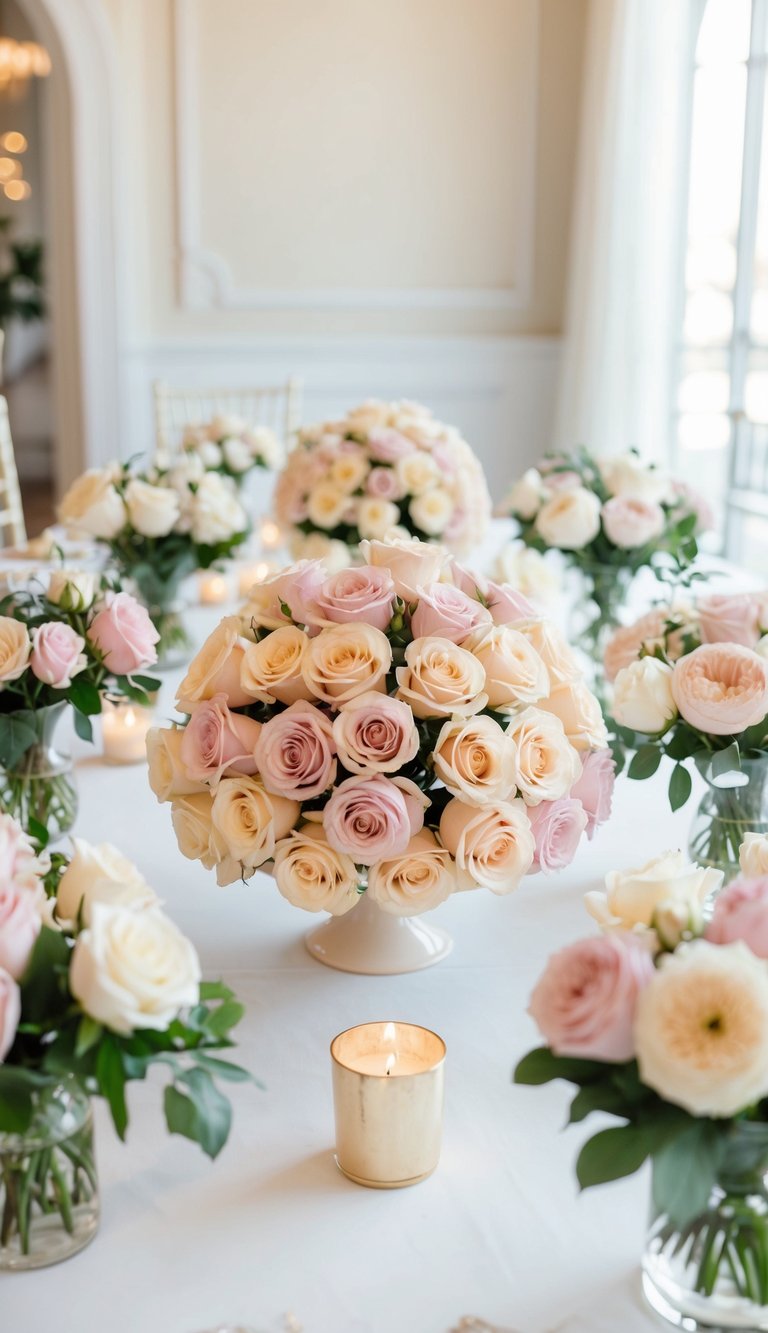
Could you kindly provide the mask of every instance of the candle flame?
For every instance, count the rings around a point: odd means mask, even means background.
[[[136,723],[136,716],[132,707],[128,707],[124,714],[124,724],[126,728],[132,728]]]
[[[392,1052],[386,1059],[385,1070],[386,1075],[390,1075],[395,1067],[398,1057],[396,1052]]]

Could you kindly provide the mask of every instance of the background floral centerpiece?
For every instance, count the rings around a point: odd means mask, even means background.
[[[579,599],[571,637],[592,657],[601,658],[606,634],[617,622],[632,579],[642,567],[677,577],[697,555],[696,533],[710,524],[702,502],[686,487],[674,481],[663,469],[643,461],[634,450],[617,456],[596,458],[583,448],[569,455],[546,457],[537,468],[528,469],[515,484],[499,509],[519,521],[521,540],[539,552],[557,548],[583,578],[586,601]]]
[[[530,1011],[547,1044],[523,1057],[514,1076],[518,1083],[541,1084],[560,1078],[577,1086],[568,1121],[579,1122],[593,1112],[608,1113],[624,1123],[599,1130],[582,1147],[575,1169],[582,1189],[631,1174],[652,1159],[652,1218],[643,1264],[645,1293],[656,1309],[670,1308],[695,1327],[764,1329],[768,1315],[768,868],[768,841],[754,836],[743,850],[744,873],[717,896],[711,914],[705,909],[720,886],[721,873],[687,864],[680,853],[670,853],[637,870],[608,874],[605,893],[587,894],[587,905],[605,932],[554,953],[531,996]]]
[[[696,607],[654,609],[631,626],[618,631],[605,649],[606,676],[614,684],[610,711],[614,721],[613,751],[619,767],[623,767],[628,751],[634,751],[627,770],[630,778],[643,779],[653,776],[664,757],[672,763],[668,791],[672,810],[685,804],[694,788],[687,760],[691,760],[708,786],[691,829],[689,851],[698,862],[720,868],[728,878],[736,871],[739,847],[747,830],[768,832],[768,666],[762,629],[768,618],[765,594],[702,597]]]
[[[159,657],[162,665],[187,648],[188,641],[179,613],[178,600],[181,581],[197,569],[205,569],[229,556],[248,536],[249,522],[232,479],[206,467],[198,454],[183,457],[173,468],[136,471],[128,464],[115,464],[103,470],[89,470],[72,485],[58,508],[61,519],[72,531],[89,534],[108,547],[110,563],[133,584],[160,633]]]
[[[227,1141],[232,1110],[215,1081],[247,1079],[247,1072],[210,1054],[232,1044],[229,1034],[244,1012],[226,986],[202,981],[196,950],[162,910],[158,899],[134,865],[109,844],[91,845],[76,838],[73,856],[37,857],[19,825],[7,816],[0,819],[0,1268],[37,1267],[72,1255],[94,1236],[99,1214],[89,1097],[105,1097],[118,1135],[124,1139],[128,1123],[125,1086],[157,1066],[169,1076],[163,1102],[168,1130],[194,1140],[213,1158]]]
[[[54,749],[54,730],[63,713],[72,705],[76,731],[84,740],[92,740],[91,717],[101,712],[103,690],[144,703],[159,682],[139,674],[156,662],[158,635],[145,609],[129,593],[104,590],[94,574],[63,570],[52,573],[48,585],[8,594],[0,602],[0,808],[16,817],[41,843],[70,829],[78,807],[71,760]]]
[[[298,907],[341,915],[357,907],[363,894],[385,912],[407,917],[433,908],[455,891],[485,885],[497,893],[509,893],[530,870],[557,870],[572,859],[579,843],[609,812],[613,770],[600,711],[565,640],[512,589],[477,579],[452,561],[444,548],[419,542],[362,543],[364,565],[329,576],[319,563],[303,562],[256,586],[239,617],[224,618],[193,661],[179,691],[179,708],[188,715],[185,725],[149,733],[150,782],[159,800],[171,802],[173,824],[182,853],[216,870],[219,883],[228,884],[272,862],[278,890]]]
[[[199,460],[203,470],[216,472],[229,477],[239,485],[256,469],[273,471],[280,467],[284,460],[283,448],[275,433],[265,426],[249,426],[244,418],[229,414],[218,414],[205,424],[189,424],[184,429],[181,442],[183,452],[188,460]],[[197,466],[193,461],[192,467],[196,470]]]
[[[490,516],[490,500],[481,464],[456,429],[437,421],[426,407],[410,402],[389,403],[371,400],[350,411],[345,417],[302,429],[278,480],[275,497],[277,519],[290,533],[293,557],[323,558],[331,571],[347,565],[356,555],[360,540],[412,536],[428,541],[437,540],[459,555],[467,553],[485,537]]]

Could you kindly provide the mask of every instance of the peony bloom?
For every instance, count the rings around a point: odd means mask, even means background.
[[[50,621],[32,630],[32,651],[29,665],[37,679],[55,689],[64,690],[70,686],[75,675],[85,669],[88,664],[84,650],[85,640],[70,626],[60,621]]]
[[[585,894],[585,905],[592,916],[605,929],[615,928],[629,930],[639,926],[650,928],[659,909],[670,903],[682,904],[694,917],[701,915],[701,909],[709,897],[715,894],[722,884],[723,873],[710,868],[704,869],[687,861],[681,851],[673,851],[652,859],[639,868],[609,872],[605,878],[606,892],[593,891]]]
[[[699,600],[697,607],[702,642],[706,644],[721,643],[739,644],[754,649],[760,636],[760,605],[758,599],[750,593],[735,595],[714,594]]]
[[[529,1011],[547,1043],[557,1055],[614,1062],[630,1061],[634,1054],[633,1026],[639,997],[654,977],[653,961],[648,951],[634,937],[625,934],[581,940],[562,949],[551,957],[531,996]]]
[[[566,550],[581,550],[595,539],[600,530],[600,502],[596,495],[582,486],[571,489],[558,492],[547,501],[539,511],[535,521],[536,529],[546,545]]]
[[[697,1117],[729,1118],[740,1113],[768,1094],[768,969],[742,942],[720,946],[698,939],[662,957],[658,970],[639,998],[635,1027],[635,1044],[641,1080],[663,1097]]]
[[[439,637],[459,644],[480,627],[491,625],[491,613],[478,600],[454,585],[443,583],[434,583],[418,590],[418,604],[411,618],[411,629],[414,638]]]
[[[570,796],[549,802],[544,802],[529,811],[529,818],[535,842],[534,868],[546,872],[562,869],[571,863],[576,853],[583,833],[587,826],[587,815],[580,802]]]
[[[514,890],[531,867],[535,852],[535,842],[524,804],[521,800],[488,802],[480,808],[455,798],[446,807],[440,821],[440,839],[453,856],[461,876],[460,888],[485,885],[497,894],[505,894]]]
[[[135,598],[124,592],[106,592],[104,600],[104,605],[91,622],[87,630],[87,638],[101,654],[105,668],[116,675],[129,675],[157,662],[156,645],[160,637],[145,608],[138,603]]]
[[[415,758],[419,747],[419,736],[410,707],[401,701],[373,691],[358,696],[343,706],[333,721],[333,736],[339,758],[348,771],[356,774],[395,773]]]
[[[394,780],[378,775],[347,779],[336,787],[323,812],[323,821],[328,841],[333,848],[353,858],[356,863],[369,866],[381,860],[387,860],[404,853],[412,836],[419,832],[423,825],[424,808],[428,801],[414,784],[404,779]]]
[[[603,505],[601,516],[604,532],[609,541],[619,548],[631,550],[644,546],[662,536],[666,522],[664,511],[657,502],[626,496],[615,496]]]
[[[274,874],[279,891],[293,905],[312,912],[324,911],[334,915],[342,915],[359,903],[358,872],[352,858],[333,849],[328,842],[322,825],[308,823],[277,844],[274,855]]]
[[[320,796],[335,782],[337,770],[336,750],[331,720],[320,708],[300,699],[262,725],[255,747],[256,766],[267,791],[294,800],[302,801]]]
[[[673,684],[674,674],[673,668],[655,657],[645,657],[633,662],[620,670],[615,680],[611,709],[614,719],[620,726],[648,735],[656,735],[665,731],[678,714]]]
[[[606,678],[610,683],[615,680],[620,670],[627,667],[640,658],[642,651],[651,654],[657,646],[665,648],[665,629],[666,621],[672,614],[669,609],[660,608],[650,610],[631,625],[617,628],[606,646],[603,663]]]
[[[570,795],[581,803],[587,818],[586,831],[588,839],[592,839],[597,828],[610,818],[615,780],[615,763],[609,749],[601,749],[584,755],[582,761],[582,773],[571,789]]]
[[[707,940],[721,946],[741,939],[757,957],[768,959],[768,875],[764,874],[756,878],[750,878],[742,875],[733,880],[717,897],[712,918],[705,932]]]
[[[382,910],[398,916],[409,916],[432,910],[457,889],[456,872],[450,853],[438,843],[433,832],[423,829],[410,840],[404,853],[400,856],[378,862],[369,869],[367,894]]]
[[[180,752],[181,763],[187,776],[194,781],[216,785],[223,775],[231,771],[252,774],[258,770],[254,752],[262,730],[262,724],[245,715],[229,711],[224,693],[193,705],[189,723],[183,731]]]
[[[735,644],[703,645],[676,662],[672,678],[672,694],[682,717],[692,726],[710,735],[736,735],[762,720],[768,712],[768,662],[750,649]]]

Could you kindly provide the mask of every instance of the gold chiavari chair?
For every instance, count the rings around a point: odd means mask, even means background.
[[[299,425],[301,413],[302,383],[294,376],[281,385],[247,389],[176,389],[159,380],[153,384],[157,457],[167,462],[179,452],[183,430],[186,426],[204,424],[219,414],[230,414],[243,418],[249,426],[266,426],[288,446],[291,435]]]
[[[24,545],[27,538],[20,488],[8,413],[7,399],[0,394],[0,541],[3,547]]]

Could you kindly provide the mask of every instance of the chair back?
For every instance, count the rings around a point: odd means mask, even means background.
[[[0,394],[0,542],[3,547],[22,545],[26,542],[27,537],[20,488],[12,439],[6,397]]]
[[[156,455],[166,463],[180,452],[182,432],[186,426],[205,424],[218,414],[229,414],[241,417],[251,426],[266,426],[288,446],[290,437],[300,424],[302,389],[301,381],[293,377],[281,385],[246,389],[175,389],[160,381],[153,384],[156,432]]]

